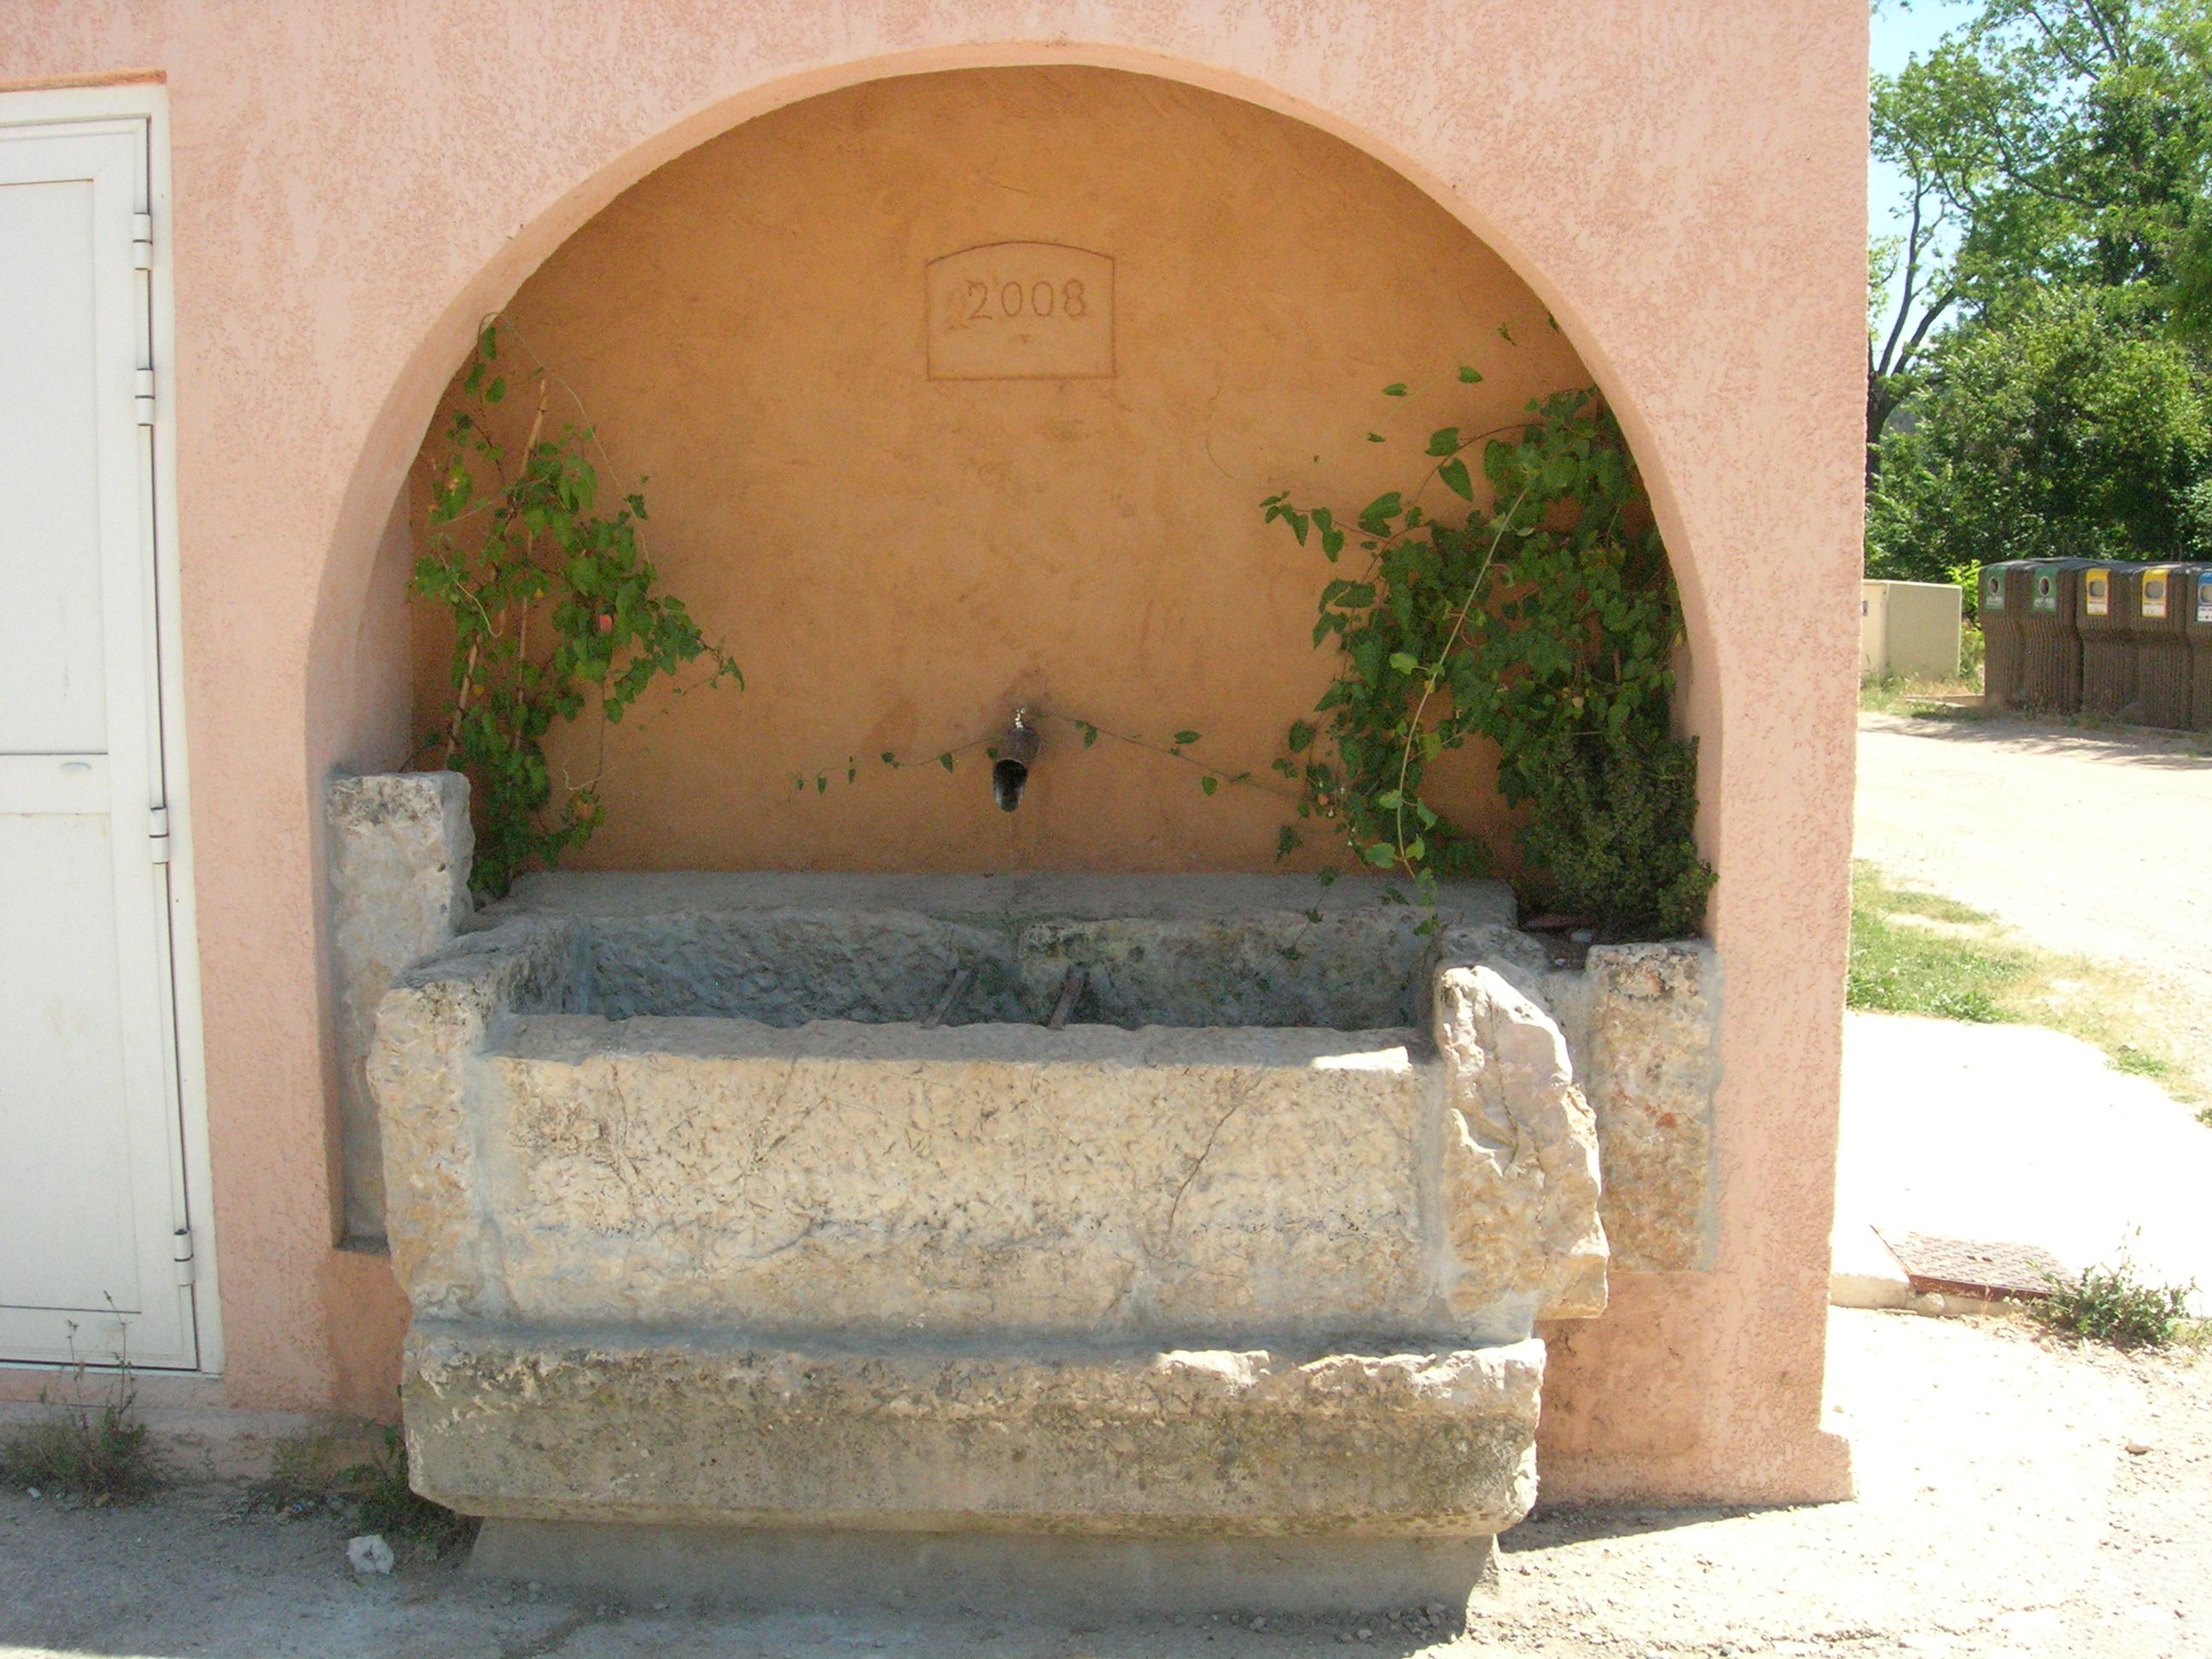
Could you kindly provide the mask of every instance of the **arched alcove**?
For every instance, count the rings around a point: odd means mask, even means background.
[[[1426,193],[1354,146],[1286,116],[1192,85],[1120,70],[1069,65],[963,70],[869,81],[779,108],[699,145],[634,184],[557,247],[505,306],[508,362],[527,352],[558,378],[547,419],[592,424],[611,483],[644,485],[649,551],[666,584],[743,663],[749,688],[654,697],[621,728],[556,732],[552,756],[570,777],[604,774],[607,826],[574,862],[608,868],[1271,869],[1292,801],[1269,768],[1290,721],[1310,714],[1335,664],[1310,638],[1316,596],[1338,568],[1261,517],[1261,499],[1281,488],[1347,509],[1424,477],[1431,430],[1510,428],[1530,398],[1593,379],[1528,284]],[[994,811],[980,748],[1022,703],[1045,713],[1046,751],[1020,812]],[[1510,855],[1490,754],[1470,748],[1443,769],[1462,817]],[[445,697],[445,636],[434,613],[416,612],[414,727],[429,729]],[[414,471],[416,538],[444,450],[440,416]],[[1172,747],[1243,783],[1207,792]],[[537,411],[510,405],[504,418],[519,439]],[[1343,856],[1312,836],[1307,866]]]

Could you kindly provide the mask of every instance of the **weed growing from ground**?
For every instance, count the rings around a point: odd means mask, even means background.
[[[142,1501],[161,1489],[166,1480],[147,1425],[137,1414],[134,1382],[127,1358],[96,1390],[88,1364],[76,1352],[75,1323],[67,1328],[71,1364],[59,1395],[41,1391],[48,1418],[17,1429],[0,1439],[0,1484],[76,1497],[95,1506]]]
[[[336,1474],[337,1442],[328,1434],[309,1434],[280,1439],[273,1448],[270,1473],[248,1486],[242,1508],[246,1514],[266,1512],[295,1515],[344,1502]]]
[[[398,1430],[384,1429],[381,1447],[368,1462],[348,1468],[338,1474],[339,1486],[354,1498],[358,1507],[357,1526],[364,1532],[381,1534],[393,1546],[410,1545],[419,1554],[436,1559],[466,1545],[474,1537],[477,1522],[415,1492],[409,1483],[406,1447]]]
[[[2035,1307],[2036,1316],[2055,1328],[2124,1349],[2166,1347],[2190,1328],[2189,1302],[2196,1289],[2193,1283],[2179,1286],[2150,1285],[2141,1278],[2124,1253],[2112,1267],[2088,1269],[2075,1280],[2054,1280],[2051,1294]]]

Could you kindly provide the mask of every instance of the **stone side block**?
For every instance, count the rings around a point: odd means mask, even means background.
[[[1534,1440],[1544,1359],[1538,1340],[1477,1350],[1291,1355],[1262,1350],[1197,1352],[1079,1346],[988,1350],[910,1344],[868,1349],[678,1339],[663,1331],[586,1332],[417,1320],[407,1346],[407,1436],[416,1488],[465,1513],[525,1520],[1114,1535],[1480,1537],[1517,1522],[1535,1495]]]
[[[1606,1181],[1601,1213],[1617,1270],[1635,1273],[1703,1271],[1711,1267],[1713,1232],[1713,1110],[1717,1079],[1720,975],[1717,955],[1704,941],[1595,946],[1587,966],[1589,1036],[1583,1079],[1596,1117]]]
[[[473,854],[467,780],[455,772],[348,776],[331,781],[326,792],[335,1032],[338,1054],[343,1217],[349,1237],[370,1241],[384,1237],[384,1176],[377,1111],[365,1072],[379,1004],[398,973],[451,939],[473,913],[467,881]]]
[[[399,975],[380,1001],[366,1069],[367,1081],[379,1108],[386,1179],[386,1220],[395,1273],[417,1312],[496,1312],[504,1304],[503,1281],[494,1266],[496,1243],[480,1213],[484,1183],[468,1098],[477,1054],[517,1010],[573,1006],[580,994],[575,928],[566,921],[530,920],[462,935]]]
[[[1358,1330],[1435,1340],[1462,1328],[1436,1316],[1435,1251],[1424,1218],[1436,1066],[1411,1058],[1417,1033],[976,1026],[933,1030],[835,1022],[784,1030],[739,1020],[519,1018],[486,1060],[480,1133],[497,1151],[483,1214],[498,1228],[514,1316],[552,1322],[695,1321],[811,1332],[1053,1333],[1145,1330],[1218,1342]]]
[[[1565,1038],[1544,1010],[1492,969],[1446,967],[1435,975],[1435,1037],[1444,1066],[1446,1089],[1441,1183],[1455,1278],[1447,1292],[1455,1310],[1470,1314],[1518,1296],[1543,1320],[1595,1316],[1607,1305],[1607,1239],[1600,1220],[1599,1150],[1594,1115],[1576,1085]]]

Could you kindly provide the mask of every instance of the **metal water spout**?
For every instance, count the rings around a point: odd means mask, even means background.
[[[992,776],[994,799],[1000,810],[1011,813],[1018,808],[1031,769],[1041,748],[1041,736],[1025,707],[1016,709],[1011,727],[998,742]]]

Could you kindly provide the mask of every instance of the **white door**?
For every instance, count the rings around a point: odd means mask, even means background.
[[[147,123],[118,120],[0,128],[0,1360],[68,1360],[181,1368],[198,1365],[171,994],[155,578]]]

